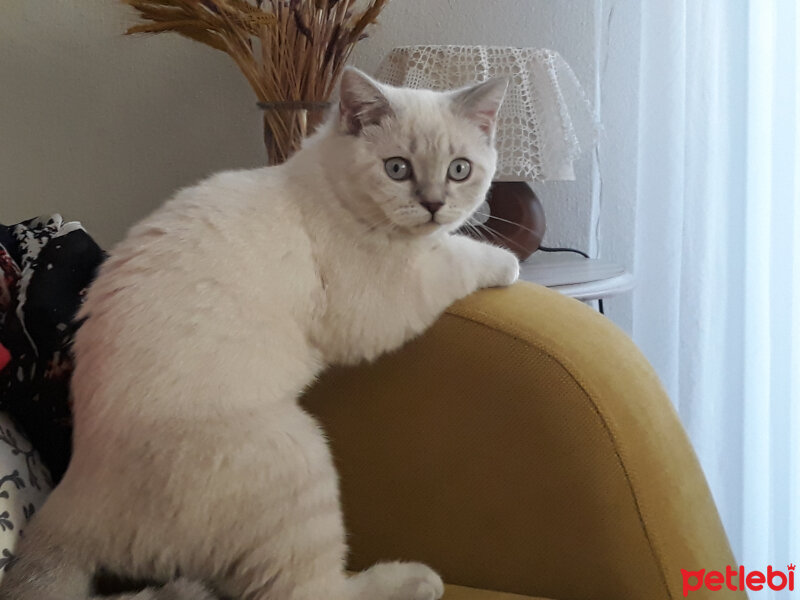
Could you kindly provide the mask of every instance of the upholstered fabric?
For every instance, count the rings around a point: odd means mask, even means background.
[[[29,520],[42,505],[51,487],[50,474],[42,464],[39,456],[25,436],[16,427],[7,414],[0,412],[0,581],[9,563],[14,557],[14,550]]]
[[[351,569],[361,569],[379,559],[414,559],[430,563],[450,583],[488,590],[559,599],[606,600],[659,600],[683,598],[680,568],[723,570],[734,562],[714,504],[689,442],[653,371],[625,334],[591,308],[544,288],[521,283],[507,289],[482,291],[456,304],[424,336],[372,365],[329,371],[303,400],[327,430],[341,476],[343,501],[352,552]],[[693,592],[696,599],[744,598],[738,592]]]

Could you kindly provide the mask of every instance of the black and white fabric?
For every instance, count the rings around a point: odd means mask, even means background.
[[[0,413],[0,579],[14,556],[15,548],[24,531],[29,520],[41,506],[52,486],[50,476],[47,470],[42,464],[37,453],[28,439],[17,429],[8,415]]]
[[[71,424],[69,400],[69,381],[72,370],[71,344],[77,324],[72,321],[81,303],[82,295],[104,258],[103,252],[78,222],[64,222],[59,214],[33,219],[9,226],[0,225],[0,344],[10,352],[10,362],[0,372],[0,411],[7,413],[32,442],[55,481],[60,479],[69,461],[71,441]]]

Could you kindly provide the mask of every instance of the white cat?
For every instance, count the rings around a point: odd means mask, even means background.
[[[298,406],[297,399],[327,365],[372,360],[426,330],[449,304],[481,287],[510,285],[518,276],[518,262],[510,252],[454,234],[484,198],[495,170],[494,121],[507,85],[500,79],[450,93],[391,88],[349,68],[342,77],[340,108],[300,152],[282,166],[219,174],[182,192],[135,228],[112,252],[88,294],[81,316],[89,317],[77,335],[73,387],[75,422],[73,459],[64,478],[26,532],[19,559],[0,588],[0,600],[84,600],[93,596],[92,579],[98,570],[170,584],[144,592],[136,598],[211,598],[191,581],[201,582],[217,595],[244,600],[434,600],[443,594],[442,580],[432,569],[418,563],[383,563],[351,578],[345,575],[346,544],[334,467],[324,436],[315,421]]]

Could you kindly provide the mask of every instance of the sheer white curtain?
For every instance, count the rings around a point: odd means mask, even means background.
[[[692,438],[708,478],[738,560],[749,569],[782,568],[800,561],[800,92],[800,4],[794,0],[669,0],[645,0],[642,4],[642,29],[635,262],[638,285],[633,298],[633,337],[657,368]]]

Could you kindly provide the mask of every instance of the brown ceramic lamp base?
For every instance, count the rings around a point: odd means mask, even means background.
[[[521,261],[527,258],[538,249],[545,233],[546,223],[543,206],[527,182],[494,182],[491,187],[487,199],[491,215],[482,227],[478,227],[477,231],[465,227],[463,232],[473,237],[507,248],[516,254]]]

